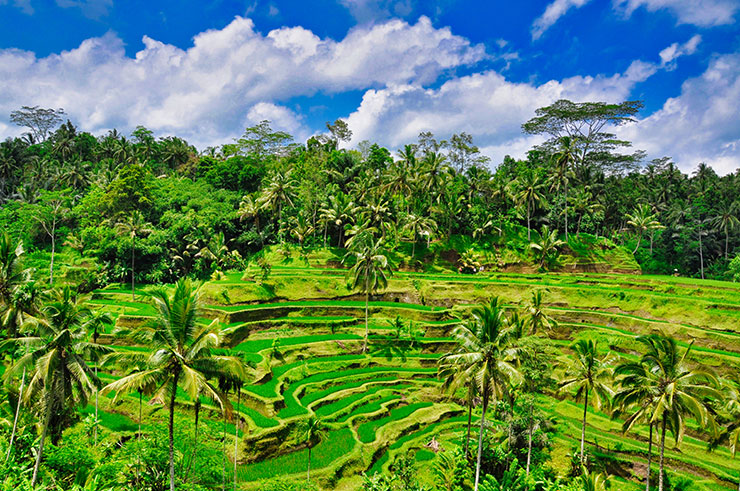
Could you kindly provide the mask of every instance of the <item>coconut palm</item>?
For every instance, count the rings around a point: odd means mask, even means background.
[[[510,344],[507,327],[507,319],[503,308],[499,303],[497,297],[493,297],[488,304],[477,307],[472,311],[472,318],[466,323],[457,327],[452,333],[458,344],[458,348],[456,352],[444,356],[440,362],[444,370],[458,369],[462,376],[475,381],[477,390],[482,399],[482,412],[479,432],[475,484],[474,489],[477,491],[479,486],[483,433],[485,426],[485,415],[491,401],[503,399],[512,383],[520,382],[521,376],[515,367],[516,351]]]
[[[163,288],[153,290],[150,294],[156,309],[156,317],[132,332],[131,336],[141,344],[150,347],[146,368],[124,377],[106,386],[104,392],[130,393],[156,384],[155,399],[162,400],[168,397],[169,421],[168,425],[169,445],[170,489],[175,490],[174,443],[174,414],[178,387],[182,388],[193,401],[201,394],[211,399],[225,411],[231,412],[231,405],[225,394],[209,381],[230,372],[245,377],[245,365],[236,357],[218,355],[215,350],[222,344],[221,332],[216,321],[207,326],[199,326],[197,322],[199,307],[199,287],[188,279],[181,279],[175,285],[172,294]]]
[[[476,381],[467,377],[467,373],[459,371],[457,366],[448,363],[444,357],[440,359],[439,369],[437,378],[443,381],[443,390],[448,390],[454,393],[459,387],[465,387],[466,395],[465,404],[468,409],[467,434],[464,449],[464,454],[467,459],[469,452],[469,443],[471,438],[472,418],[472,410],[475,404],[476,390]]]
[[[670,429],[674,436],[677,444],[681,441],[686,425],[686,417],[693,416],[700,427],[714,429],[714,420],[707,407],[707,401],[712,398],[721,399],[721,395],[715,388],[718,384],[718,380],[712,372],[701,367],[690,368],[686,360],[691,350],[691,344],[681,356],[675,339],[662,335],[649,335],[636,338],[646,350],[641,359],[656,380],[655,403],[648,420],[660,428],[660,438],[659,442],[660,454],[659,491],[663,491],[664,455],[666,430]]]
[[[727,379],[722,381],[725,397],[721,407],[721,413],[722,418],[725,422],[725,426],[720,433],[710,440],[709,450],[714,450],[718,446],[722,444],[727,444],[734,458],[740,445],[740,375],[734,373]],[[740,490],[740,478],[738,481],[738,490]]]
[[[93,311],[90,314],[83,327],[87,333],[91,336],[93,343],[97,345],[100,334],[105,330],[106,326],[113,326],[114,320],[110,313],[102,311]],[[97,447],[98,427],[99,390],[96,387],[95,396],[95,410],[94,433],[94,445]],[[99,357],[94,356],[90,359],[94,364],[94,373],[97,378]]]
[[[587,411],[590,404],[597,409],[609,404],[614,393],[607,383],[611,378],[610,356],[599,357],[596,340],[579,340],[571,346],[575,355],[569,362],[566,369],[566,377],[560,384],[561,391],[575,391],[575,401],[583,401],[584,407],[582,421],[582,430],[580,446],[580,455],[581,463],[584,463],[585,455],[585,440]]]
[[[725,237],[725,251],[724,253],[725,259],[728,259],[729,241],[729,233],[740,228],[740,220],[738,216],[740,213],[740,205],[738,202],[734,202],[729,205],[725,204],[718,210],[718,214],[713,218],[711,220],[711,224],[718,230],[723,230]]]
[[[110,351],[109,349],[88,341],[84,326],[91,313],[85,303],[88,298],[78,296],[68,287],[52,291],[39,316],[30,320],[24,328],[32,332],[28,336],[16,338],[16,343],[24,345],[28,351],[3,376],[7,379],[24,369],[30,369],[28,389],[23,397],[25,404],[39,408],[42,428],[32,479],[32,488],[36,484],[46,438],[51,426],[55,436],[60,433],[60,421],[70,408],[85,406],[89,397],[101,383],[84,359]]]
[[[566,243],[558,238],[558,233],[556,229],[551,231],[547,225],[543,225],[539,234],[539,241],[530,243],[530,247],[533,251],[539,263],[540,269],[545,269],[547,264],[552,257],[558,253],[559,248],[565,245]]]
[[[412,259],[415,255],[415,248],[419,237],[425,236],[429,237],[436,230],[437,226],[436,222],[432,219],[419,214],[407,214],[404,223],[404,227],[412,232]]]
[[[351,288],[366,294],[365,311],[365,333],[363,347],[363,353],[367,350],[369,331],[368,319],[369,315],[369,297],[378,291],[387,287],[388,278],[392,273],[391,266],[387,258],[384,254],[382,241],[375,238],[370,233],[366,233],[356,239],[352,244],[352,248],[343,259],[354,258],[355,262],[348,272]]]
[[[658,385],[659,380],[646,364],[641,361],[620,363],[615,369],[614,374],[620,387],[613,398],[613,404],[619,413],[629,414],[623,424],[622,429],[624,433],[630,431],[636,423],[647,423],[649,427],[649,434],[648,457],[646,475],[646,491],[650,491],[650,477],[652,458],[653,432],[655,425],[651,419],[657,401]]]
[[[248,220],[253,220],[256,228],[259,234],[260,228],[259,221],[260,203],[250,195],[245,195],[242,199],[240,203],[237,215],[241,221]]]
[[[575,161],[577,152],[576,143],[576,139],[569,136],[564,136],[558,139],[559,146],[558,150],[553,156],[553,162],[555,167],[555,171],[552,182],[551,189],[559,189],[562,185],[564,192],[564,198],[565,234],[566,242],[568,239],[568,186],[571,173],[570,169]]]
[[[545,184],[538,172],[530,171],[525,173],[512,183],[515,199],[520,205],[526,207],[526,213],[528,238],[531,242],[531,217],[536,209],[537,205],[543,203],[545,198],[543,191]]]
[[[12,297],[17,287],[24,284],[30,280],[31,270],[23,268],[22,261],[23,263],[24,250],[22,241],[16,241],[11,238],[6,230],[0,237],[0,308],[2,313],[6,312],[12,302]]]
[[[538,289],[533,291],[532,292],[531,299],[526,309],[529,319],[529,323],[531,327],[531,334],[533,335],[537,333],[540,328],[551,328],[555,325],[555,321],[545,312],[543,301],[543,291]]]
[[[636,253],[641,243],[644,233],[650,231],[664,228],[653,213],[649,205],[645,204],[640,204],[632,214],[627,214],[626,216],[628,220],[627,223],[638,235],[638,242],[632,254]]]
[[[146,221],[141,211],[135,210],[124,220],[119,222],[115,226],[117,231],[123,235],[128,235],[131,239],[131,277],[132,301],[135,301],[135,256],[136,238],[143,235],[151,233],[153,230],[151,224]]]
[[[326,435],[327,429],[323,421],[314,415],[311,415],[299,428],[301,440],[306,443],[308,450],[307,482],[310,481],[311,457],[312,447],[319,443],[324,436]]]
[[[282,218],[282,212],[285,205],[293,206],[293,199],[296,195],[296,182],[291,175],[291,171],[284,172],[276,171],[271,177],[266,187],[258,200],[262,209],[269,209],[276,213],[276,227],[279,231]]]

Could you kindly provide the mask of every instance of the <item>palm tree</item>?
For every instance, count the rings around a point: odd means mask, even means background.
[[[718,214],[711,220],[711,224],[718,230],[722,230],[725,235],[725,259],[728,259],[729,241],[729,232],[736,230],[740,227],[740,220],[737,215],[740,214],[740,206],[737,201],[729,205],[725,204],[718,212]]]
[[[476,381],[478,393],[482,396],[482,412],[479,435],[475,483],[475,491],[479,487],[485,417],[490,401],[503,399],[512,383],[518,382],[522,377],[515,368],[516,350],[511,346],[507,330],[507,321],[503,307],[499,305],[497,297],[492,297],[488,304],[473,308],[471,320],[453,330],[453,335],[459,346],[455,353],[445,355],[440,362],[444,370],[458,369],[461,376]]]
[[[576,235],[580,235],[580,230],[583,217],[586,215],[592,215],[603,208],[601,204],[593,202],[593,193],[590,191],[588,186],[579,190],[570,199],[572,206],[578,217]]]
[[[570,169],[575,160],[577,152],[576,145],[576,139],[569,136],[564,136],[558,139],[559,149],[553,156],[555,167],[555,172],[551,189],[558,189],[563,185],[564,193],[564,198],[565,232],[566,242],[568,239],[568,186],[570,174]]]
[[[650,206],[646,204],[640,204],[632,214],[627,214],[628,223],[638,235],[638,241],[633,253],[634,255],[639,248],[644,233],[653,230],[658,230],[664,228],[656,218],[656,215],[652,213]]]
[[[261,208],[276,211],[276,228],[280,231],[280,223],[282,220],[282,211],[285,205],[293,206],[293,199],[296,195],[296,183],[291,175],[291,171],[284,172],[276,171],[270,179],[261,196],[258,198]]]
[[[387,287],[388,278],[392,273],[390,263],[384,254],[382,240],[375,239],[369,233],[353,242],[353,246],[344,259],[351,257],[355,258],[355,263],[348,272],[351,288],[366,293],[365,316],[365,334],[363,346],[363,353],[367,350],[369,331],[368,323],[369,311],[369,297],[378,291]]]
[[[566,244],[565,242],[559,239],[557,230],[550,230],[548,226],[543,225],[541,229],[539,242],[534,242],[530,243],[530,248],[534,251],[536,256],[539,256],[538,260],[540,269],[545,269],[546,264],[553,254],[557,254],[559,248]]]
[[[58,420],[68,408],[86,405],[89,397],[101,383],[86,363],[84,359],[109,351],[108,348],[86,341],[87,337],[84,327],[91,311],[84,305],[87,299],[76,295],[68,286],[62,289],[52,291],[49,302],[44,305],[40,316],[29,321],[28,328],[34,330],[33,335],[17,338],[16,343],[25,345],[30,351],[20,358],[5,374],[6,379],[23,369],[29,368],[31,372],[27,391],[23,398],[27,405],[36,405],[40,411],[42,432],[36,457],[31,486],[36,486],[44,445],[50,426],[58,424]]]
[[[438,375],[437,378],[443,380],[443,390],[455,391],[460,387],[466,387],[466,399],[465,404],[468,409],[467,434],[464,449],[464,454],[467,459],[469,450],[469,443],[471,438],[472,416],[472,410],[475,404],[476,390],[476,381],[467,377],[465,372],[460,372],[457,366],[447,363],[444,357],[440,359]]]
[[[649,335],[636,338],[646,349],[640,361],[647,366],[655,380],[655,403],[648,420],[656,426],[660,424],[660,456],[659,491],[663,491],[664,455],[666,430],[670,429],[678,445],[685,430],[687,416],[693,416],[701,428],[714,428],[714,420],[707,408],[707,402],[709,398],[721,399],[721,394],[714,388],[719,383],[713,373],[700,367],[691,369],[686,360],[691,350],[691,344],[681,356],[675,339],[661,335]]]
[[[169,422],[168,426],[169,444],[170,490],[175,490],[174,441],[174,414],[178,387],[182,388],[193,401],[200,395],[204,395],[219,404],[222,410],[231,412],[231,405],[225,394],[208,380],[230,373],[245,377],[245,369],[240,359],[234,357],[218,355],[215,350],[221,345],[222,337],[217,321],[205,327],[197,325],[200,288],[187,279],[181,279],[175,284],[172,296],[163,287],[150,292],[157,314],[152,320],[132,332],[131,336],[142,344],[151,348],[146,368],[124,377],[106,386],[103,390],[127,393],[150,387],[154,382],[157,386],[156,399],[163,400],[168,395]]]
[[[658,381],[654,374],[645,363],[638,362],[626,362],[619,365],[615,368],[614,375],[618,377],[617,382],[621,388],[614,396],[613,405],[621,412],[626,412],[630,413],[623,424],[622,429],[624,433],[630,431],[637,422],[646,422],[649,426],[649,434],[648,457],[646,475],[646,491],[650,491],[650,477],[652,458],[653,430],[655,426],[654,422],[650,419],[655,409],[656,397],[659,390]]]
[[[110,326],[114,324],[114,320],[110,313],[102,311],[91,312],[83,327],[87,333],[91,336],[94,344],[98,344],[98,340],[101,333],[105,328],[105,326]],[[97,446],[98,426],[99,391],[96,387],[95,396],[95,410],[94,433],[94,445]],[[98,371],[98,358],[94,356],[90,360],[94,362],[94,371],[96,378]]]
[[[124,221],[121,221],[116,224],[116,230],[123,235],[129,235],[131,239],[131,275],[132,301],[135,301],[135,257],[136,237],[153,232],[151,224],[146,221],[142,213],[136,209]]]
[[[352,200],[350,196],[340,191],[329,197],[329,206],[320,210],[321,219],[326,223],[332,223],[338,228],[338,242],[337,247],[344,247],[344,226],[354,221],[358,208]],[[326,241],[326,229],[325,227],[325,243]]]
[[[415,255],[415,247],[419,237],[424,236],[429,237],[433,233],[437,226],[436,222],[432,219],[419,214],[407,214],[405,221],[405,228],[412,231],[412,259]]]
[[[531,299],[527,307],[527,311],[531,328],[531,334],[535,335],[541,327],[551,328],[556,322],[545,312],[543,304],[543,293],[540,289],[532,291]]]
[[[537,204],[544,202],[544,195],[542,191],[545,185],[539,173],[533,171],[529,171],[516,180],[512,182],[515,190],[515,200],[522,206],[526,206],[526,211],[528,238],[531,242],[531,228],[530,224],[532,215],[536,208]]]
[[[580,446],[580,455],[581,463],[584,463],[585,453],[585,440],[587,411],[590,403],[597,409],[609,404],[613,393],[612,389],[607,385],[607,381],[611,379],[610,358],[606,356],[599,359],[596,340],[579,340],[571,346],[576,357],[568,364],[566,377],[560,384],[561,391],[571,391],[575,389],[575,397],[576,401],[584,400],[584,406],[582,424],[582,432]]]
[[[250,195],[245,195],[241,200],[237,215],[241,221],[249,219],[253,219],[258,233],[260,230],[259,220],[260,206],[259,201],[255,199]]]
[[[317,444],[326,433],[327,429],[322,420],[313,415],[301,425],[300,429],[301,439],[307,444],[308,450],[308,456],[307,479],[310,483],[311,455],[312,447]]]
[[[726,395],[721,408],[722,419],[726,421],[726,425],[717,437],[710,440],[709,450],[713,450],[719,445],[723,443],[727,443],[734,459],[740,444],[740,377],[736,372],[727,379],[722,381],[727,391],[723,391]],[[738,490],[740,490],[740,478],[738,481]]]

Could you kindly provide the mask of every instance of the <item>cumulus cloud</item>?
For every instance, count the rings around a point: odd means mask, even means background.
[[[264,35],[256,32],[250,19],[237,17],[223,29],[206,31],[196,36],[192,47],[186,50],[147,37],[143,38],[144,47],[131,58],[126,55],[122,41],[112,33],[86,40],[75,49],[41,58],[30,52],[13,49],[0,50],[0,76],[6,87],[0,94],[0,118],[21,105],[65,108],[75,122],[86,130],[95,132],[114,127],[126,130],[141,124],[160,133],[176,132],[199,145],[212,144],[242,125],[246,114],[259,103],[285,101],[296,96],[341,92],[391,84],[428,84],[448,70],[481,60],[485,55],[484,48],[452,34],[449,29],[436,29],[425,16],[414,24],[394,20],[376,25],[353,28],[342,41],[321,38],[301,27],[281,28]]]
[[[690,55],[696,52],[698,46],[702,39],[700,35],[696,34],[686,42],[682,44],[674,43],[662,50],[659,54],[661,60],[661,64],[663,67],[667,67],[671,69],[675,68],[675,64],[673,62],[679,57],[685,55]]]
[[[548,29],[553,25],[572,8],[580,8],[586,4],[591,0],[554,0],[552,3],[548,4],[543,14],[534,21],[531,30],[532,40],[538,40],[544,33]]]
[[[365,93],[360,107],[346,119],[354,134],[352,145],[363,140],[380,141],[392,148],[400,147],[404,143],[415,140],[421,131],[430,131],[442,137],[463,131],[472,134],[484,153],[496,164],[507,154],[521,157],[539,138],[522,136],[521,124],[533,116],[536,109],[562,98],[578,101],[606,101],[617,102],[628,98],[635,84],[645,80],[658,69],[653,65],[638,61],[631,64],[625,72],[608,76],[577,76],[558,81],[553,80],[540,85],[510,82],[500,74],[492,71],[451,79],[437,89],[430,89],[412,84],[400,84],[380,90],[370,90]]]
[[[684,171],[692,170],[700,162],[707,162],[720,174],[732,173],[740,167],[740,119],[736,110],[740,105],[740,54],[729,54],[715,57],[702,75],[684,82],[679,96],[667,100],[661,109],[637,123],[623,128],[619,136],[632,140],[637,147],[645,149],[651,158],[671,156]]]
[[[736,0],[613,0],[614,7],[622,11],[629,17],[637,8],[644,7],[651,12],[665,9],[675,15],[679,23],[707,27],[732,23],[735,15],[740,5]]]

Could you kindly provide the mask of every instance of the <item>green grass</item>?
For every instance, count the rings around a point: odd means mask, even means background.
[[[421,402],[399,407],[390,411],[389,415],[381,419],[369,421],[360,425],[358,428],[358,436],[361,442],[368,443],[375,441],[377,430],[389,422],[400,420],[409,416],[420,409],[432,406],[432,402]]]
[[[276,476],[284,476],[306,472],[308,461],[308,449],[304,449],[252,464],[240,465],[237,472],[240,480],[245,481],[252,481],[270,478]],[[312,449],[312,460],[311,464],[313,469],[320,469],[331,465],[351,453],[356,443],[354,436],[349,428],[330,432],[321,442]]]

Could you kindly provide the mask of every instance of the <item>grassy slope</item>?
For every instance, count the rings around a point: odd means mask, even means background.
[[[433,378],[437,349],[449,342],[449,331],[472,304],[498,294],[507,305],[522,305],[535,288],[546,288],[549,313],[561,323],[555,335],[565,354],[572,339],[584,337],[600,339],[600,345],[630,355],[636,335],[662,330],[676,336],[685,345],[694,339],[693,359],[726,370],[740,365],[740,290],[736,285],[720,282],[634,275],[497,273],[469,276],[446,272],[400,272],[394,275],[386,292],[372,301],[370,325],[373,336],[369,355],[358,354],[364,329],[364,304],[347,291],[342,270],[324,266],[337,254],[322,253],[308,256],[309,267],[294,258],[275,265],[270,279],[262,285],[237,272],[205,286],[205,296],[215,312],[261,311],[267,321],[245,324],[246,338],[236,347],[256,363],[258,373],[272,373],[272,380],[247,388],[240,413],[249,426],[239,455],[242,463],[258,457],[255,463],[239,465],[242,478],[256,479],[278,474],[304,474],[307,451],[291,435],[291,428],[313,411],[326,419],[331,432],[312,454],[315,473],[328,488],[352,489],[360,472],[385,467],[396,453],[419,449],[434,436],[444,445],[460,439],[462,409],[444,398]],[[669,445],[666,456],[678,473],[696,479],[696,489],[736,488],[738,467],[724,447],[707,455],[705,443],[689,435],[678,450]],[[626,437],[619,430],[620,423],[593,411],[589,416],[588,443],[611,450],[631,473],[630,462],[645,460],[647,430],[641,428]],[[583,408],[572,402],[543,397],[540,405],[559,422],[550,464],[561,471],[567,468],[567,456],[580,436],[579,416]],[[119,324],[134,316],[150,316],[152,307],[141,301],[133,303],[123,287],[96,292],[95,306],[120,314]],[[389,323],[396,315],[413,323],[423,342],[397,343]],[[428,481],[429,452],[419,451],[416,458],[422,462],[420,476]],[[130,402],[115,409],[120,414],[133,409]],[[224,305],[224,290],[233,304]],[[272,345],[279,338],[276,358]],[[278,311],[289,306],[287,315]],[[336,314],[337,309],[352,312]]]

